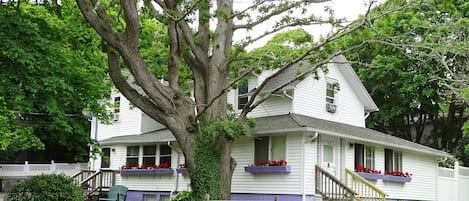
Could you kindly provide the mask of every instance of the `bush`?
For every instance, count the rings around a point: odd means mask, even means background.
[[[83,201],[83,192],[81,188],[76,185],[72,179],[62,174],[41,174],[43,175],[34,176],[28,179],[13,187],[8,191],[4,201]]]

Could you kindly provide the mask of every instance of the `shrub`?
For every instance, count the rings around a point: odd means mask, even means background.
[[[76,185],[72,179],[62,174],[41,174],[43,175],[34,176],[28,179],[13,187],[8,191],[4,201],[83,201],[83,192],[81,188]]]

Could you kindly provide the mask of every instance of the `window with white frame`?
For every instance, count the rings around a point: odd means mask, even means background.
[[[336,95],[339,88],[338,89],[338,84],[337,80],[327,78],[326,83],[326,110],[331,113],[335,113],[337,105],[337,95]]]
[[[280,136],[272,136],[256,137],[255,140],[255,148],[254,159],[257,163],[258,162],[266,160],[285,160],[286,158],[286,137],[287,136],[284,135]]]
[[[362,144],[355,143],[354,148],[355,146],[355,167],[357,170],[358,166],[362,166],[368,168],[375,169],[375,148],[371,146],[366,146]]]
[[[240,86],[239,85],[238,92],[238,109],[241,110],[245,107],[248,102],[248,85],[247,83]]]
[[[116,97],[114,97],[114,121],[119,121],[120,119],[119,120],[120,115],[119,117],[120,113],[120,97],[118,96]]]
[[[126,164],[128,164],[133,167],[139,164],[139,146],[128,146],[127,149],[126,160]]]
[[[398,171],[402,171],[402,152],[398,152],[394,150],[390,149],[385,149],[385,171],[387,172]]]
[[[159,165],[166,163],[171,167],[171,147],[167,145],[163,144],[159,144],[155,145],[146,145],[128,146],[127,149],[126,159],[126,163],[133,167],[139,164],[142,164],[146,166]]]

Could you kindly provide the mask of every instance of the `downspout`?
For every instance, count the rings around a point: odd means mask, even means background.
[[[98,141],[97,137],[98,139],[98,120],[95,116],[95,125],[94,134],[94,138],[96,141],[96,142]],[[89,168],[94,170],[95,168],[95,163],[96,159],[95,157],[92,161],[91,168]],[[102,158],[101,156],[101,160],[103,160]]]
[[[172,196],[173,192],[178,192],[179,176],[177,173],[176,176],[177,174],[176,179],[175,188],[174,190],[170,192],[170,197]],[[169,141],[167,142],[168,146],[172,149],[170,150],[175,150],[177,153],[177,161],[179,164],[180,158],[180,152],[173,148],[172,144],[171,146],[171,141]]]

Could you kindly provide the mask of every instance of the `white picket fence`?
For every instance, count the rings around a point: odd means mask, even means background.
[[[454,169],[446,168],[438,168],[438,200],[465,201],[467,201],[469,197],[469,189],[468,191],[469,183],[469,168],[465,167],[461,167],[456,161]]]
[[[0,178],[17,178],[26,177],[43,174],[43,173],[48,174],[54,173],[59,174],[63,173],[64,174],[70,176],[78,172],[82,169],[87,169],[87,163],[56,163],[52,160],[50,164],[29,164],[27,160],[24,164],[0,164]]]

